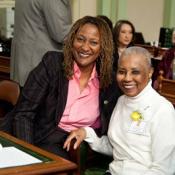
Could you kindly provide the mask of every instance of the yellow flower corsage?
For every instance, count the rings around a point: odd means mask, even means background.
[[[143,117],[140,112],[136,111],[133,111],[131,115],[132,116],[130,116],[133,121],[137,121],[138,123],[138,125],[141,121],[142,119],[143,121]]]

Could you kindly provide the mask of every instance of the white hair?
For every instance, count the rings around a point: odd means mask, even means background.
[[[149,67],[152,67],[151,58],[152,57],[149,51],[146,49],[142,47],[134,46],[130,47],[129,47],[120,55],[122,56],[120,56],[118,61],[119,61],[124,57],[129,55],[133,55],[134,54],[139,55],[143,58],[144,58],[146,62]]]

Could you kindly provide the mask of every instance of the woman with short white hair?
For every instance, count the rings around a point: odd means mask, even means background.
[[[113,156],[114,160],[109,165],[109,171],[105,174],[118,175],[173,175],[175,172],[175,139],[174,135],[175,129],[175,111],[173,105],[167,100],[159,94],[152,88],[151,83],[152,83],[151,78],[153,71],[150,61],[151,57],[149,53],[146,49],[139,47],[128,47],[122,54],[118,62],[118,70],[116,76],[117,81],[124,94],[119,99],[113,111],[109,125],[108,134],[107,136],[98,137],[92,128],[88,127],[73,131],[63,146],[68,149],[69,149],[71,139],[76,138],[76,141],[74,146],[75,150],[82,140],[87,141],[93,150]]]

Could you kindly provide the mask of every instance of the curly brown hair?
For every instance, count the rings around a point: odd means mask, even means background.
[[[100,54],[96,62],[97,64],[97,69],[100,82],[100,87],[103,88],[108,86],[111,82],[112,62],[113,48],[113,44],[112,33],[110,29],[106,23],[101,19],[96,17],[88,16],[86,16],[76,21],[72,27],[64,43],[63,51],[64,53],[64,69],[66,74],[66,78],[71,79],[73,74],[73,70],[74,58],[72,50],[73,48],[73,43],[76,35],[79,29],[83,26],[88,23],[95,25],[98,29],[100,34]]]

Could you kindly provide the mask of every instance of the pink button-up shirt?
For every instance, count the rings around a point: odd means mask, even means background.
[[[80,91],[79,84],[79,80],[81,73],[76,63],[74,63],[74,74],[73,78],[69,82],[68,94],[67,103],[62,117],[58,126],[65,130],[69,132],[72,130],[82,127],[90,126],[94,128],[96,128],[100,127],[99,112],[99,81],[97,76],[96,67],[95,65],[94,67],[91,76],[86,87],[81,93]]]

